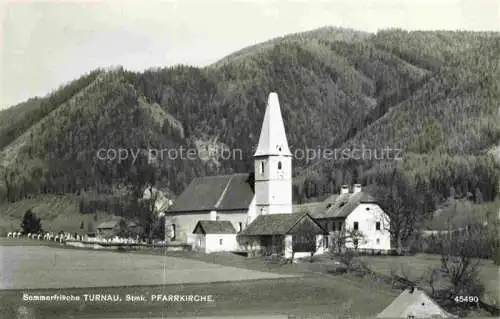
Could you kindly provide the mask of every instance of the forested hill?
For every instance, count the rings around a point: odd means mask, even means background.
[[[121,190],[131,191],[137,195],[149,182],[178,195],[195,176],[248,171],[252,170],[252,151],[257,142],[268,92],[278,91],[290,146],[294,149],[326,149],[356,147],[379,148],[387,146],[402,149],[402,161],[347,160],[316,160],[309,162],[299,158],[294,161],[294,198],[300,202],[338,190],[339,184],[357,182],[365,184],[377,183],[395,169],[417,180],[438,201],[447,197],[452,187],[455,193],[491,200],[496,196],[500,166],[487,152],[500,144],[500,122],[498,111],[500,96],[500,35],[495,33],[451,32],[412,32],[388,30],[372,34],[333,28],[324,28],[305,33],[290,35],[241,50],[206,68],[179,66],[136,73],[120,69],[94,71],[56,90],[47,97],[34,99],[0,112],[0,201],[16,201],[39,194],[62,194],[92,191],[111,194]],[[208,148],[234,153],[236,158],[227,160],[219,156],[190,160],[162,158],[147,162],[145,153],[136,161],[100,161],[95,154],[100,149],[178,149],[182,146],[202,152]]]

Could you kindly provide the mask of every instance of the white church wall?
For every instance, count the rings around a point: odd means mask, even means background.
[[[354,222],[358,222],[358,230],[364,235],[363,239],[360,239],[358,243],[358,248],[361,249],[390,250],[390,234],[387,223],[388,217],[377,204],[369,203],[362,203],[355,208],[351,214],[345,220],[346,229],[351,230],[354,228]],[[345,243],[347,248],[354,248],[354,243],[349,240]],[[380,230],[376,230],[376,223],[380,222]]]
[[[212,221],[216,221],[217,219],[217,212],[215,210],[211,210],[213,211],[210,211],[210,220]]]
[[[199,220],[210,220],[210,215],[208,211],[203,212],[205,213],[181,213],[173,215],[166,214],[165,222],[166,224],[166,229],[170,229],[169,228],[170,223],[175,225],[175,238],[174,242],[188,243],[188,235],[192,235],[192,233],[196,225]]]
[[[236,213],[234,212],[224,211],[222,212],[218,212],[219,219],[217,220],[221,221],[226,220],[231,222],[236,232],[240,232],[240,222],[243,230],[249,222],[247,222],[248,218],[248,211],[244,212]]]
[[[254,196],[249,206],[247,217],[247,221],[244,226],[244,228],[249,224],[257,217],[256,198],[255,196]],[[236,229],[238,231],[239,231],[237,227]]]

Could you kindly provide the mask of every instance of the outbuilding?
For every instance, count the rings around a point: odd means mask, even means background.
[[[449,313],[442,308],[423,291],[414,287],[411,287],[402,292],[395,300],[384,309],[381,313],[377,315],[377,318],[455,318],[457,317]]]
[[[193,245],[193,250],[205,253],[221,252],[222,251],[229,252],[238,250],[238,246],[236,236],[236,231],[231,221],[225,220],[214,221],[212,220],[200,220],[196,225],[193,232],[195,239]]]

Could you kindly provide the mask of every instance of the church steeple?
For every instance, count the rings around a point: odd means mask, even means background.
[[[255,201],[257,210],[256,215],[265,214],[275,214],[292,213],[292,155],[288,145],[279,103],[277,94],[273,92],[269,95],[258,146],[254,156],[255,178]]]
[[[258,147],[254,155],[255,157],[259,156],[274,155],[290,156],[292,155],[289,149],[282,117],[277,93],[273,92],[269,94],[263,123],[260,135]]]

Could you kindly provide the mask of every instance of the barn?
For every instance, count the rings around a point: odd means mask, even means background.
[[[311,253],[316,254],[322,254],[327,247],[325,239],[327,234],[315,220],[308,214],[294,213],[296,214],[276,214],[260,215],[244,230],[238,234],[238,242],[250,255],[262,255],[267,256],[278,255],[288,258],[295,257],[299,258],[309,256]]]
[[[220,221],[204,220],[198,222],[195,227],[193,233],[194,235],[193,250],[204,253],[223,252],[221,251],[229,252],[236,251],[238,248],[236,237],[236,231],[230,220]]]

